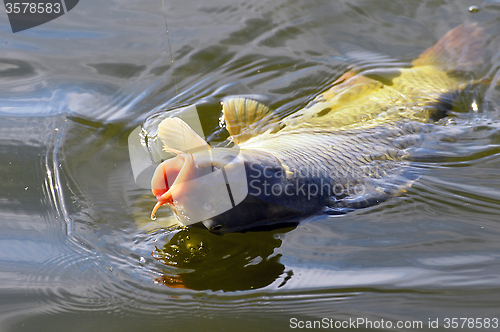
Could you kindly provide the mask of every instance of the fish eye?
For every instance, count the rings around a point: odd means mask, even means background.
[[[222,227],[222,225],[220,224],[217,225],[210,228],[211,231],[217,231],[221,229]]]

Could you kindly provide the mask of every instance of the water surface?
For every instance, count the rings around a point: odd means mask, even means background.
[[[0,96],[0,331],[120,331],[187,330],[225,331],[290,330],[290,320],[355,319],[418,321],[439,320],[442,328],[446,317],[500,318],[500,222],[500,91],[494,84],[466,92],[459,103],[460,112],[438,124],[447,139],[433,139],[414,154],[414,162],[423,175],[404,196],[342,217],[310,217],[297,227],[216,236],[200,228],[174,229],[143,227],[155,202],[149,191],[135,185],[128,155],[128,134],[151,114],[183,104],[196,103],[203,112],[202,124],[212,142],[223,140],[225,133],[218,126],[221,98],[233,94],[259,94],[277,112],[290,113],[303,107],[349,67],[348,54],[381,55],[410,62],[452,28],[464,22],[480,22],[489,36],[498,35],[500,3],[495,1],[374,1],[338,1],[333,3],[290,0],[241,2],[219,0],[211,3],[164,1],[176,76],[174,80],[161,1],[104,1],[82,1],[68,14],[35,28],[12,35],[7,19],[1,21]],[[497,80],[500,57],[494,37],[490,39],[490,57],[481,74]],[[480,106],[474,112],[472,100]]]

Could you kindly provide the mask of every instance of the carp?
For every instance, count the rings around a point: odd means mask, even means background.
[[[425,141],[429,124],[446,116],[453,106],[453,99],[467,87],[478,82],[471,78],[471,74],[485,59],[485,42],[482,29],[474,24],[464,24],[453,29],[411,63],[374,66],[356,65],[339,77],[328,90],[319,95],[301,110],[280,119],[269,107],[249,98],[233,97],[222,100],[222,118],[234,147],[212,147],[185,122],[178,118],[167,118],[158,125],[158,136],[164,144],[164,149],[176,156],[162,162],[155,170],[151,183],[153,195],[158,199],[151,218],[162,205],[169,205],[184,225],[200,222],[212,232],[219,233],[297,221],[305,216],[317,214],[343,214],[356,209],[369,207],[402,194],[419,176],[412,171],[409,151]]]

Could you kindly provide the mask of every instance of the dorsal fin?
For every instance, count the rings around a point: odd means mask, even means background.
[[[201,137],[185,122],[179,118],[167,118],[158,125],[158,136],[164,144],[164,148],[178,150],[184,152],[192,152],[196,150],[210,148],[207,142]]]
[[[260,125],[258,122],[271,112],[268,106],[254,100],[243,97],[231,97],[223,100],[223,114],[227,129],[230,135],[234,138],[238,136],[240,137],[237,141],[241,142],[251,136],[249,132],[251,130],[254,135],[260,133],[259,128],[263,128],[264,124]],[[245,130],[248,137],[244,137],[240,136]]]
[[[431,47],[421,54],[419,58],[412,62],[414,66],[434,65],[439,67],[446,72],[455,71],[463,72],[472,71],[478,66],[485,62],[485,42],[483,30],[475,24],[463,24],[450,31],[439,40],[437,44]]]

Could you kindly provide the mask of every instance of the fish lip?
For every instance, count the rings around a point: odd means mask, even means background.
[[[161,163],[156,169],[152,177],[151,186],[153,195],[157,198],[157,202],[151,214],[151,219],[155,219],[155,214],[159,207],[166,204],[171,206],[175,206],[174,198],[179,196],[182,192],[182,186],[179,185],[188,180],[188,175],[194,164],[194,160],[192,154],[189,153],[179,152],[174,158],[168,159]],[[175,176],[174,182],[170,181],[172,176]],[[169,182],[173,183],[169,186]]]

